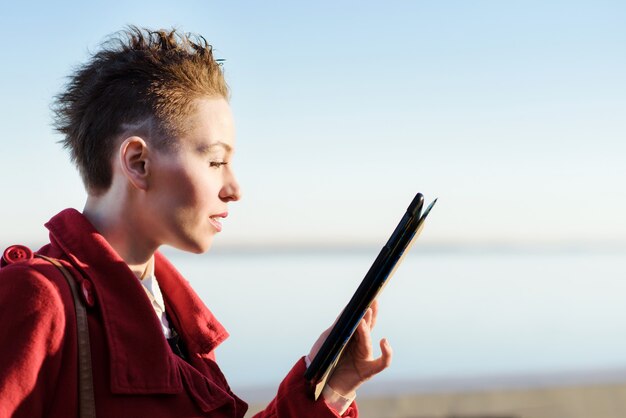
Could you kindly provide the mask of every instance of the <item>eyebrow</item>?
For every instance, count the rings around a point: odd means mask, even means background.
[[[208,144],[201,144],[196,147],[196,150],[201,153],[205,154],[210,152],[217,147],[222,147],[225,151],[230,152],[232,151],[232,147],[230,145],[220,141],[219,141]]]

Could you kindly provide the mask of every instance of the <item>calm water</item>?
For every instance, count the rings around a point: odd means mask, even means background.
[[[405,260],[382,295],[380,317],[375,334],[377,338],[388,337],[395,352],[393,366],[377,380],[463,378],[477,376],[620,369],[626,369],[626,256],[625,252],[587,253],[420,253],[414,250]],[[299,357],[307,352],[321,331],[331,323],[355,290],[376,254],[372,252],[304,253],[209,254],[202,257],[168,252],[171,259],[187,277],[205,302],[231,333],[231,337],[218,349],[218,360],[234,388],[256,385],[276,385]]]

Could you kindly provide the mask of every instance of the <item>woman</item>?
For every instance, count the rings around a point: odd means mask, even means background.
[[[81,286],[87,306],[96,413],[100,417],[242,417],[248,407],[230,389],[215,360],[214,350],[228,335],[184,279],[158,250],[162,244],[199,254],[209,250],[214,236],[222,230],[221,220],[228,215],[228,205],[242,198],[231,164],[235,146],[234,124],[228,100],[229,93],[220,67],[204,38],[179,35],[173,31],[149,31],[132,27],[110,41],[71,76],[65,91],[55,98],[56,125],[79,170],[88,194],[83,213],[67,208],[47,222],[51,241],[37,253],[59,259]],[[79,416],[76,317],[71,293],[60,271],[47,261],[27,254],[26,260],[4,259],[6,266],[0,270],[0,340],[4,342],[0,349],[0,417]],[[355,338],[318,401],[313,401],[303,375],[308,359],[313,358],[326,334],[322,335],[307,357],[299,359],[278,389],[277,396],[257,417],[356,417],[355,391],[363,382],[389,366],[392,348],[381,340],[382,357],[373,358],[369,332],[377,317],[374,305],[359,326]]]

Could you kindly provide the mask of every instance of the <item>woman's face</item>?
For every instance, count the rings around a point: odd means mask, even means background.
[[[148,209],[155,218],[151,224],[154,231],[154,239],[159,245],[166,244],[187,251],[198,253],[208,251],[214,236],[222,230],[221,220],[228,215],[228,202],[240,200],[240,190],[232,169],[231,161],[234,150],[234,123],[229,104],[222,98],[204,98],[196,100],[196,112],[189,117],[187,133],[178,139],[179,146],[172,150],[156,151],[151,160],[149,189],[152,195]]]

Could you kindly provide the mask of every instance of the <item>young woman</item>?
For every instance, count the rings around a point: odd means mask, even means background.
[[[235,147],[235,134],[227,87],[220,66],[213,57],[211,47],[203,38],[180,35],[172,31],[150,31],[132,27],[110,41],[72,75],[65,91],[55,99],[56,124],[84,181],[88,196],[83,212],[67,208],[47,222],[51,241],[37,252],[60,260],[81,287],[87,308],[96,413],[98,417],[242,417],[248,407],[230,389],[215,360],[214,349],[229,335],[158,248],[164,244],[195,253],[206,252],[222,227],[220,220],[228,216],[228,205],[242,197],[231,163]],[[0,412],[0,417],[78,417],[79,413],[76,316],[72,294],[60,270],[22,248],[18,258],[7,252],[0,270]],[[356,417],[355,391],[363,382],[390,365],[391,348],[381,340],[382,357],[373,359],[370,332],[376,318],[375,305],[359,326],[355,337],[319,400],[314,402],[303,376],[308,359],[313,357],[325,337],[323,333],[308,355],[298,360],[279,388],[276,397],[258,417]]]

